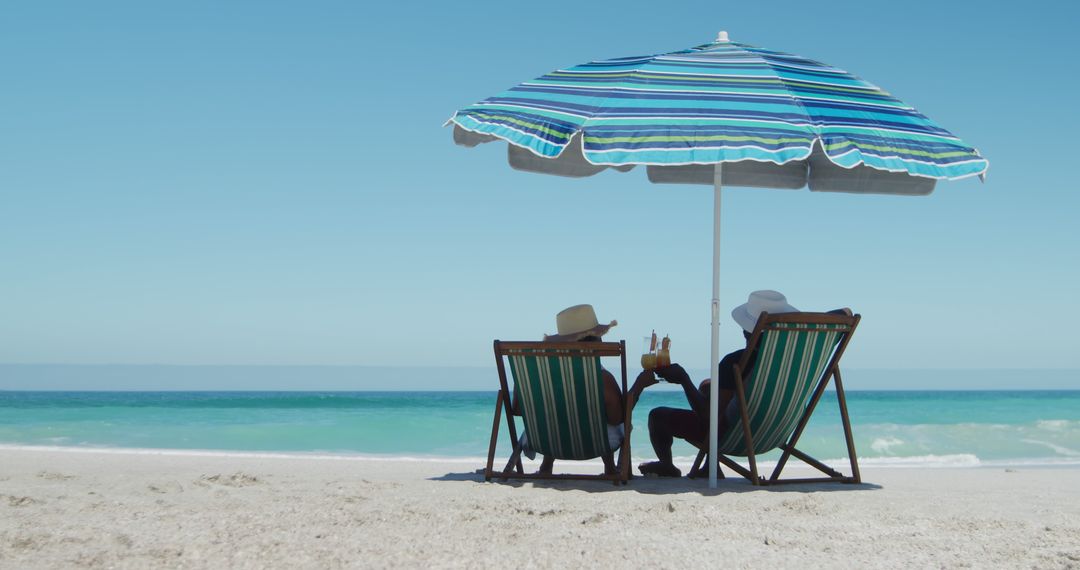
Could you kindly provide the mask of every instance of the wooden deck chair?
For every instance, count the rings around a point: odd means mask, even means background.
[[[630,456],[631,406],[627,397],[625,342],[503,342],[495,339],[494,348],[500,384],[484,476],[487,482],[494,476],[504,478],[573,479],[601,479],[625,484],[630,478]],[[590,475],[558,474],[525,474],[520,459],[522,452],[512,407],[512,398],[504,359],[509,361],[526,436],[530,446],[538,453],[560,460],[584,460],[601,457],[608,474]],[[620,357],[624,406],[623,437],[618,467],[614,461],[614,450],[609,443],[603,381],[599,357]],[[494,461],[501,417],[504,412],[513,450],[509,460],[501,472],[493,471]]]
[[[861,481],[838,363],[861,317],[826,313],[790,313],[771,315],[763,312],[748,342],[748,349],[741,362],[735,365],[736,397],[740,414],[739,421],[720,434],[718,445],[719,462],[744,476],[755,485],[786,483],[828,482],[857,483]],[[834,382],[850,462],[851,476],[846,476],[796,448],[799,439],[831,378]],[[792,455],[823,473],[828,477],[794,479],[779,479],[781,472]],[[756,456],[779,447],[783,452],[772,473],[767,479],[758,474]],[[709,449],[706,441],[705,449],[698,454],[691,473],[699,471]],[[749,470],[731,459],[727,455],[748,457]],[[757,351],[756,361],[748,371],[746,366],[755,347]]]

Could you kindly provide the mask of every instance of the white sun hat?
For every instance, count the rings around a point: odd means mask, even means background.
[[[558,334],[552,335],[545,335],[544,340],[549,341],[562,342],[575,341],[587,336],[602,336],[607,333],[609,329],[617,325],[617,321],[612,321],[606,325],[599,324],[593,307],[587,303],[567,308],[559,312],[556,317]]]
[[[732,310],[731,317],[747,332],[753,332],[762,311],[771,314],[798,312],[796,308],[788,304],[786,297],[782,293],[772,290],[760,290],[750,293],[747,303],[741,305]]]

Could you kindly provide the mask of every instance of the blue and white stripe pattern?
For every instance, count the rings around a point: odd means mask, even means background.
[[[989,165],[974,148],[878,87],[843,71],[806,58],[727,41],[717,42],[668,54],[597,61],[553,72],[458,111],[450,121],[468,131],[491,135],[550,159],[558,156],[579,132],[584,158],[591,164],[612,166],[710,164],[751,160],[781,164],[808,158],[816,144],[834,164],[850,169],[861,164],[877,169],[936,179],[955,179],[984,174]]]

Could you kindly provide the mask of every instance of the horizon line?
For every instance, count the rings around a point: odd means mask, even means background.
[[[240,393],[244,392],[263,393],[384,393],[388,394],[408,392],[459,393],[470,392],[483,393],[500,391],[498,387],[491,388],[472,388],[452,390],[440,389],[416,389],[382,390],[354,389],[350,390],[336,389],[226,389],[219,390],[209,389],[196,389],[192,390],[170,389],[143,390],[135,389],[48,389],[16,389],[0,388],[0,393],[33,392],[67,392],[136,393]],[[855,389],[845,388],[845,393],[866,392],[1080,392],[1080,387],[1074,388],[859,388]],[[681,392],[681,388],[669,384],[659,385],[660,391]],[[830,385],[826,388],[826,392],[835,392],[835,387]]]
[[[35,362],[0,362],[0,367],[7,366],[68,366],[103,367],[107,366],[120,367],[257,367],[290,368],[306,367],[311,368],[411,368],[434,369],[470,369],[495,367],[492,365],[399,365],[377,364],[256,364],[234,363],[226,364],[178,363],[57,363]],[[1045,371],[1080,371],[1080,366],[1072,367],[978,367],[880,367],[846,366],[845,370],[878,370],[901,371],[941,370],[990,371],[1006,371],[1029,372],[1038,370]],[[698,369],[693,365],[690,369]]]

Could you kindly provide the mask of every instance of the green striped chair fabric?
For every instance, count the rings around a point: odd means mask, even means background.
[[[526,434],[531,447],[538,452],[556,459],[578,460],[595,458],[612,452],[607,435],[607,421],[600,361],[598,357],[579,357],[540,355],[532,356],[514,355],[509,358]]]
[[[781,445],[791,436],[808,403],[809,398],[826,368],[843,335],[844,325],[786,323],[775,323],[762,332],[755,364],[744,386],[754,454],[764,453]],[[718,443],[718,453],[742,456],[750,455],[746,445],[743,425],[741,420],[728,428]]]

